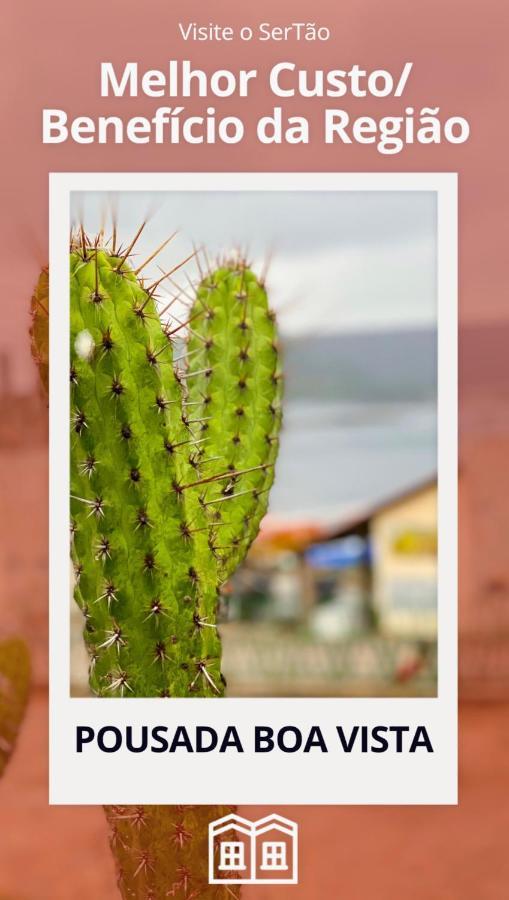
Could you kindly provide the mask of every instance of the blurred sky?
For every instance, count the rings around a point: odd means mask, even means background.
[[[112,211],[116,210],[120,239],[128,242],[146,216],[150,220],[138,243],[136,261],[146,259],[157,245],[178,228],[178,236],[145,271],[157,277],[159,265],[166,269],[191,252],[194,245],[205,245],[210,258],[238,247],[245,248],[254,266],[260,271],[270,256],[268,284],[272,306],[278,311],[281,333],[291,335],[428,326],[436,322],[436,197],[432,192],[164,192],[150,193],[133,191],[115,194],[75,192],[72,198],[72,218],[93,235],[102,225],[110,232]],[[187,270],[195,277],[197,268],[191,262]]]

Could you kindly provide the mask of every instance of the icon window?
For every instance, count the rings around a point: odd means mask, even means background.
[[[220,857],[219,870],[235,871],[245,870],[244,851],[244,846],[242,842],[221,842],[220,847]]]
[[[286,844],[283,842],[264,842],[262,846],[262,860],[261,869],[266,870],[286,870],[288,867],[286,863]]]

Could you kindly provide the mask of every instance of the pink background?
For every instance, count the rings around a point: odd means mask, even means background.
[[[49,4],[7,2],[4,17],[2,116],[8,137],[3,148],[2,186],[3,206],[1,241],[7,265],[5,291],[13,299],[2,327],[1,343],[16,345],[15,381],[24,384],[31,369],[23,339],[26,330],[25,301],[41,264],[47,261],[47,172],[52,170],[145,171],[187,170],[458,171],[461,177],[461,321],[494,321],[506,313],[501,281],[507,273],[506,234],[508,183],[505,177],[508,129],[505,111],[507,13],[501,0],[465,3],[460,0],[431,0],[425,4],[369,0],[341,3],[257,2],[255,15],[233,3],[217,2],[207,5],[185,2],[89,2],[80,8],[54,0]],[[347,101],[354,114],[399,113],[404,106],[440,106],[442,115],[465,115],[472,124],[471,138],[465,145],[413,146],[398,155],[381,157],[371,145],[322,145],[317,139],[307,146],[259,145],[251,129],[242,145],[105,145],[41,145],[41,110],[45,107],[65,108],[69,115],[143,114],[164,100],[99,98],[100,61],[137,61],[140,67],[165,69],[171,56],[187,57],[208,72],[220,67],[269,69],[274,62],[287,59],[309,68],[348,68],[356,62],[369,69],[380,67],[398,71],[408,59],[415,63],[403,100],[372,99]],[[211,20],[238,26],[265,21],[280,23],[309,18],[331,26],[334,38],[327,43],[185,43],[177,33],[177,21]],[[235,99],[213,100],[218,111],[242,115],[251,123],[277,103],[260,76],[247,103]],[[299,98],[285,102],[289,114],[307,113],[318,126],[322,108],[343,103]],[[186,102],[189,112],[203,107],[202,100]]]
[[[218,0],[214,4],[88,0],[85,4],[6,1],[3,7],[3,60],[2,119],[4,126],[1,233],[4,302],[0,344],[3,367],[9,366],[11,384],[4,384],[3,408],[11,411],[13,426],[2,425],[2,505],[1,628],[24,634],[32,647],[35,673],[32,700],[16,757],[1,786],[0,894],[25,900],[117,897],[102,813],[100,809],[48,809],[46,802],[46,609],[47,599],[46,528],[47,476],[44,437],[23,412],[22,397],[34,390],[35,378],[27,341],[29,297],[41,265],[47,262],[47,172],[79,170],[116,171],[149,170],[459,171],[460,179],[461,458],[460,472],[461,690],[461,806],[457,809],[312,808],[292,810],[301,825],[302,876],[299,888],[251,889],[252,897],[347,898],[503,898],[509,882],[507,835],[509,827],[507,754],[509,681],[509,586],[506,539],[509,532],[508,311],[507,68],[509,13],[503,0],[430,0],[426,3],[371,0],[257,3],[255,12]],[[465,115],[471,123],[472,137],[464,146],[410,147],[397,156],[380,156],[372,147],[337,145],[260,146],[251,135],[241,146],[41,145],[41,108],[65,108],[69,115],[145,114],[159,101],[99,99],[99,62],[138,61],[141,67],[164,69],[171,56],[188,57],[200,68],[267,68],[285,58],[308,68],[348,68],[353,64],[399,70],[407,59],[415,63],[404,101],[289,101],[288,114],[303,112],[318,123],[324,105],[346,106],[352,113],[398,113],[404,105],[440,107],[443,115]],[[183,44],[175,23],[195,19],[235,25],[312,19],[333,29],[329,44]],[[244,116],[248,125],[276,104],[260,80],[249,102],[214,101],[219,112]],[[188,113],[203,105],[189,100]]]

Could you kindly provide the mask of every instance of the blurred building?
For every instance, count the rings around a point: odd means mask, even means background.
[[[435,639],[437,631],[437,480],[433,478],[419,485],[415,485],[375,506],[359,518],[344,525],[335,534],[335,538],[355,535],[367,539],[369,547],[370,591],[371,611],[381,633],[416,638]]]
[[[313,526],[303,521],[279,523],[269,518],[246,563],[234,577],[226,598],[225,623],[222,627],[225,669],[232,693],[247,695],[398,695],[433,696],[436,692],[437,578],[437,496],[436,479],[430,479],[372,506],[359,515],[334,526]]]

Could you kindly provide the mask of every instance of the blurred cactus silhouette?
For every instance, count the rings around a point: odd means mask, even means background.
[[[28,649],[24,641],[18,638],[11,638],[0,642],[0,777],[2,776],[13,751],[21,723],[23,719],[29,694],[30,674],[30,662]]]

